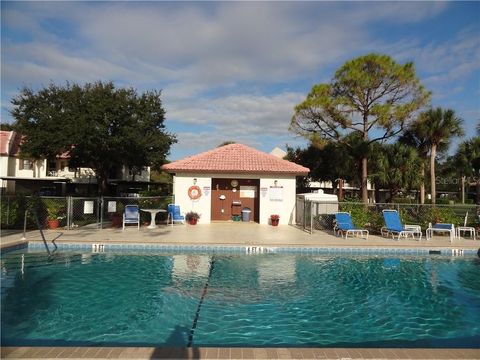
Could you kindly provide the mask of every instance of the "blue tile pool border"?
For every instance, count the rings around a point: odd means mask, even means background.
[[[477,249],[431,248],[372,248],[322,247],[291,247],[231,246],[205,245],[176,245],[154,244],[118,244],[102,243],[63,243],[57,244],[59,251],[109,252],[122,253],[137,252],[157,252],[176,253],[180,252],[193,253],[212,253],[255,254],[266,253],[289,254],[328,255],[414,255],[421,256],[436,255],[459,256],[477,256]],[[44,244],[40,242],[28,242],[28,249],[33,251],[44,250]],[[27,247],[24,243],[14,248],[17,250]],[[49,244],[50,249],[53,250],[53,246]]]
[[[14,251],[23,249],[27,249],[29,246],[30,245],[26,242],[23,242],[23,243],[11,245],[7,245],[3,246],[0,250],[0,255],[1,255]]]

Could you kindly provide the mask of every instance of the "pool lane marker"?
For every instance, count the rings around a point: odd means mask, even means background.
[[[201,309],[203,302],[208,290],[209,282],[213,272],[215,259],[212,255],[212,258],[210,262],[210,266],[208,275],[202,294],[200,298],[192,325],[189,335],[187,347],[192,347],[194,334],[197,324]]]

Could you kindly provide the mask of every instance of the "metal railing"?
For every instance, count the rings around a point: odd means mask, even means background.
[[[48,228],[48,219],[55,219],[59,220],[59,227],[66,230],[79,228],[100,229],[115,226],[115,218],[121,217],[125,205],[137,205],[141,208],[157,208],[166,209],[169,203],[174,203],[174,196],[142,197],[52,197],[20,196],[2,196],[0,204],[0,218],[2,230],[9,229],[20,230],[33,229],[37,228],[36,220],[33,209],[37,212],[40,225],[44,229]],[[141,222],[149,222],[151,214],[141,212]]]
[[[394,209],[398,211],[404,224],[411,224],[420,225],[423,230],[427,229],[429,223],[450,223],[463,226],[467,214],[467,226],[480,226],[480,206],[469,204],[447,205],[382,203],[368,204],[349,202],[326,202],[306,200],[297,197],[296,210],[296,224],[306,232],[313,233],[316,231],[333,231],[335,218],[335,212],[340,211],[350,212],[354,226],[367,229],[373,234],[380,234],[380,230],[384,225],[382,210],[387,209]]]

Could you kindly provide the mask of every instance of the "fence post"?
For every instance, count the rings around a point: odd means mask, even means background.
[[[26,240],[26,234],[27,218],[28,210],[25,210],[24,219],[23,236],[21,239],[22,240]]]
[[[313,202],[311,200],[310,202],[310,235],[314,234],[313,233],[313,205],[312,207]]]
[[[99,198],[99,206],[98,206],[100,210],[100,229],[103,229],[103,215],[104,211],[103,207],[104,203],[104,199],[103,196]]]
[[[71,228],[71,223],[73,216],[73,210],[71,202],[71,196],[67,196],[67,230],[70,230]]]

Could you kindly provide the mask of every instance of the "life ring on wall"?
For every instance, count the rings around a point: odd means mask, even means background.
[[[188,196],[189,196],[191,200],[196,200],[200,198],[202,194],[199,186],[193,185],[195,186],[191,186],[188,190]]]

